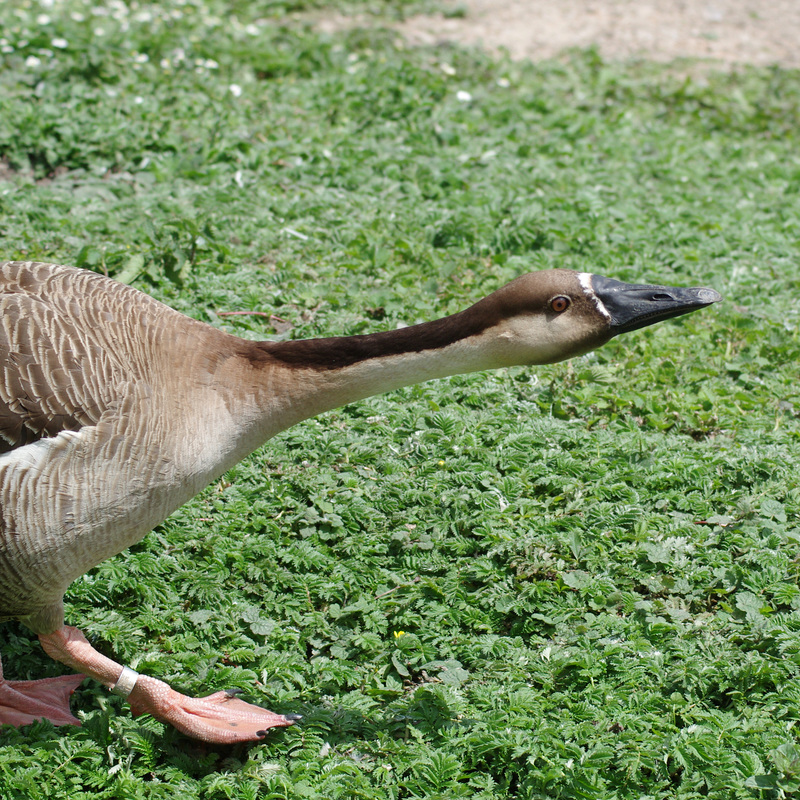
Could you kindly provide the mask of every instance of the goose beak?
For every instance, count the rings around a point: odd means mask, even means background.
[[[723,299],[719,293],[709,288],[686,288],[631,284],[592,274],[591,282],[594,293],[609,314],[612,336],[631,331],[708,306]]]

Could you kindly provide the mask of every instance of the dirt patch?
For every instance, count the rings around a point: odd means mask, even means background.
[[[597,46],[604,59],[623,60],[643,57],[663,61],[685,58],[706,59],[719,66],[742,64],[800,67],[800,1],[792,0],[469,0],[452,3],[452,14],[410,17],[396,28],[412,44],[434,44],[452,42],[483,45],[491,51],[505,50],[514,58],[544,59],[556,56],[567,48]],[[337,25],[333,19],[322,21],[322,28]]]

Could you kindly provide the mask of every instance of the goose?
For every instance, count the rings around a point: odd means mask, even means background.
[[[124,551],[221,474],[274,435],[305,418],[372,395],[433,378],[509,366],[547,364],[592,351],[615,336],[710,305],[722,299],[715,290],[630,284],[594,274],[558,269],[524,274],[460,313],[414,326],[364,335],[273,342],[245,340],[185,316],[136,289],[87,270],[35,262],[13,261],[0,264],[0,621],[18,620],[35,633],[46,653],[78,674],[19,682],[4,678],[0,664],[0,723],[21,726],[42,718],[56,725],[80,724],[70,711],[69,697],[87,675],[128,700],[134,713],[148,713],[194,739],[219,744],[260,740],[271,728],[293,725],[300,715],[274,713],[241,700],[232,689],[193,699],[98,652],[79,629],[65,624],[63,596],[70,583],[103,560]]]

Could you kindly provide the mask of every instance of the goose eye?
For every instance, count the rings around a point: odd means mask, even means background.
[[[570,298],[563,296],[557,296],[550,300],[550,307],[554,313],[562,313],[568,308],[571,302]]]

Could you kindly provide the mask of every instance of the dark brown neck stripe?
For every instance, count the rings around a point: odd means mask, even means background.
[[[254,361],[262,358],[275,360],[289,367],[322,370],[340,369],[361,362],[378,358],[443,348],[460,340],[481,332],[499,321],[496,305],[483,301],[466,310],[444,318],[404,328],[372,334],[278,342],[260,342],[256,344],[261,354],[250,356]]]
[[[512,317],[529,313],[548,313],[548,299],[559,291],[565,282],[569,285],[572,274],[562,270],[523,275],[465,310],[451,316],[409,327],[372,334],[293,341],[248,343],[244,355],[254,363],[278,362],[288,367],[300,369],[335,370],[373,359],[429,350],[441,349],[461,340],[478,334]],[[544,281],[540,275],[549,276]]]

